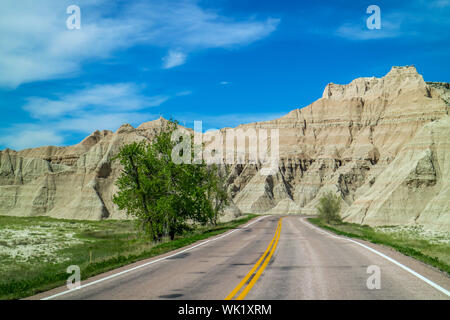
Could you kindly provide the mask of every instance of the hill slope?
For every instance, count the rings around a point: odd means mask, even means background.
[[[279,129],[280,161],[276,173],[268,176],[261,175],[260,166],[248,163],[229,165],[229,191],[233,198],[233,211],[261,213],[314,213],[318,199],[323,192],[331,190],[341,195],[344,204],[341,214],[348,221],[377,225],[411,224],[418,223],[432,229],[450,230],[450,118],[449,114],[450,86],[444,83],[426,83],[414,67],[393,67],[387,75],[381,78],[359,78],[346,85],[328,84],[324,90],[323,97],[306,107],[292,111],[280,119],[238,126],[244,130]],[[141,125],[137,129],[125,124],[114,133],[109,131],[95,132],[77,145],[68,147],[44,147],[19,151],[5,150],[0,152],[0,214],[29,216],[44,215],[61,218],[96,219],[125,217],[112,203],[111,198],[115,191],[114,181],[120,173],[120,167],[111,160],[123,143],[152,138],[165,120],[161,118]]]

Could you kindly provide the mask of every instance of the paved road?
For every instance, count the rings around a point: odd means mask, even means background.
[[[30,298],[75,299],[254,299],[450,299],[444,290],[450,290],[450,278],[440,272],[413,259],[404,256],[390,249],[360,241],[355,241],[329,234],[309,224],[304,218],[297,216],[286,216],[281,220],[275,216],[268,216],[252,221],[250,225],[199,244],[173,252],[161,257],[150,259],[97,276],[82,283],[83,287],[77,290],[67,292],[67,288],[59,288]],[[379,266],[381,289],[368,289],[367,280],[372,274],[367,273],[368,266]],[[410,268],[410,273],[404,268]]]

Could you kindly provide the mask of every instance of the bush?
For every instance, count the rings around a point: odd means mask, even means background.
[[[339,196],[335,195],[331,192],[327,192],[319,201],[319,205],[315,208],[319,211],[319,217],[323,219],[328,223],[333,222],[337,222],[341,221],[341,217],[339,216],[339,212],[341,208],[341,200]]]

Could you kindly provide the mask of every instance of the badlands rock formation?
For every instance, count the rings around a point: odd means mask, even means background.
[[[279,129],[279,161],[276,173],[262,176],[259,164],[228,164],[229,174],[227,181],[234,202],[227,211],[234,214],[245,212],[282,214],[291,213],[314,214],[318,200],[323,193],[329,190],[341,195],[343,206],[341,214],[346,221],[376,225],[421,224],[430,229],[450,231],[450,84],[425,82],[415,68],[411,67],[395,67],[383,78],[359,78],[346,85],[328,84],[324,90],[323,97],[306,107],[295,110],[277,120],[242,125],[237,128],[245,130],[254,129],[259,135],[260,129]],[[116,190],[114,182],[120,173],[120,166],[111,160],[123,144],[143,139],[151,139],[165,120],[161,119],[145,123],[137,128],[125,124],[114,133],[109,131],[95,132],[77,145],[69,147],[45,147],[19,151],[5,150],[0,152],[0,214],[25,216],[44,215],[61,218],[88,219],[123,218],[124,214],[118,211],[110,199]]]

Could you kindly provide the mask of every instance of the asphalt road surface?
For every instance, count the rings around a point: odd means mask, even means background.
[[[83,281],[80,289],[72,290],[62,287],[31,297],[33,299],[190,299],[198,300],[215,299],[449,299],[450,278],[433,268],[388,248],[361,241],[333,235],[313,226],[304,217],[288,216],[282,218],[275,216],[266,216],[254,220],[242,227],[219,236],[167,254],[139,262]]]

